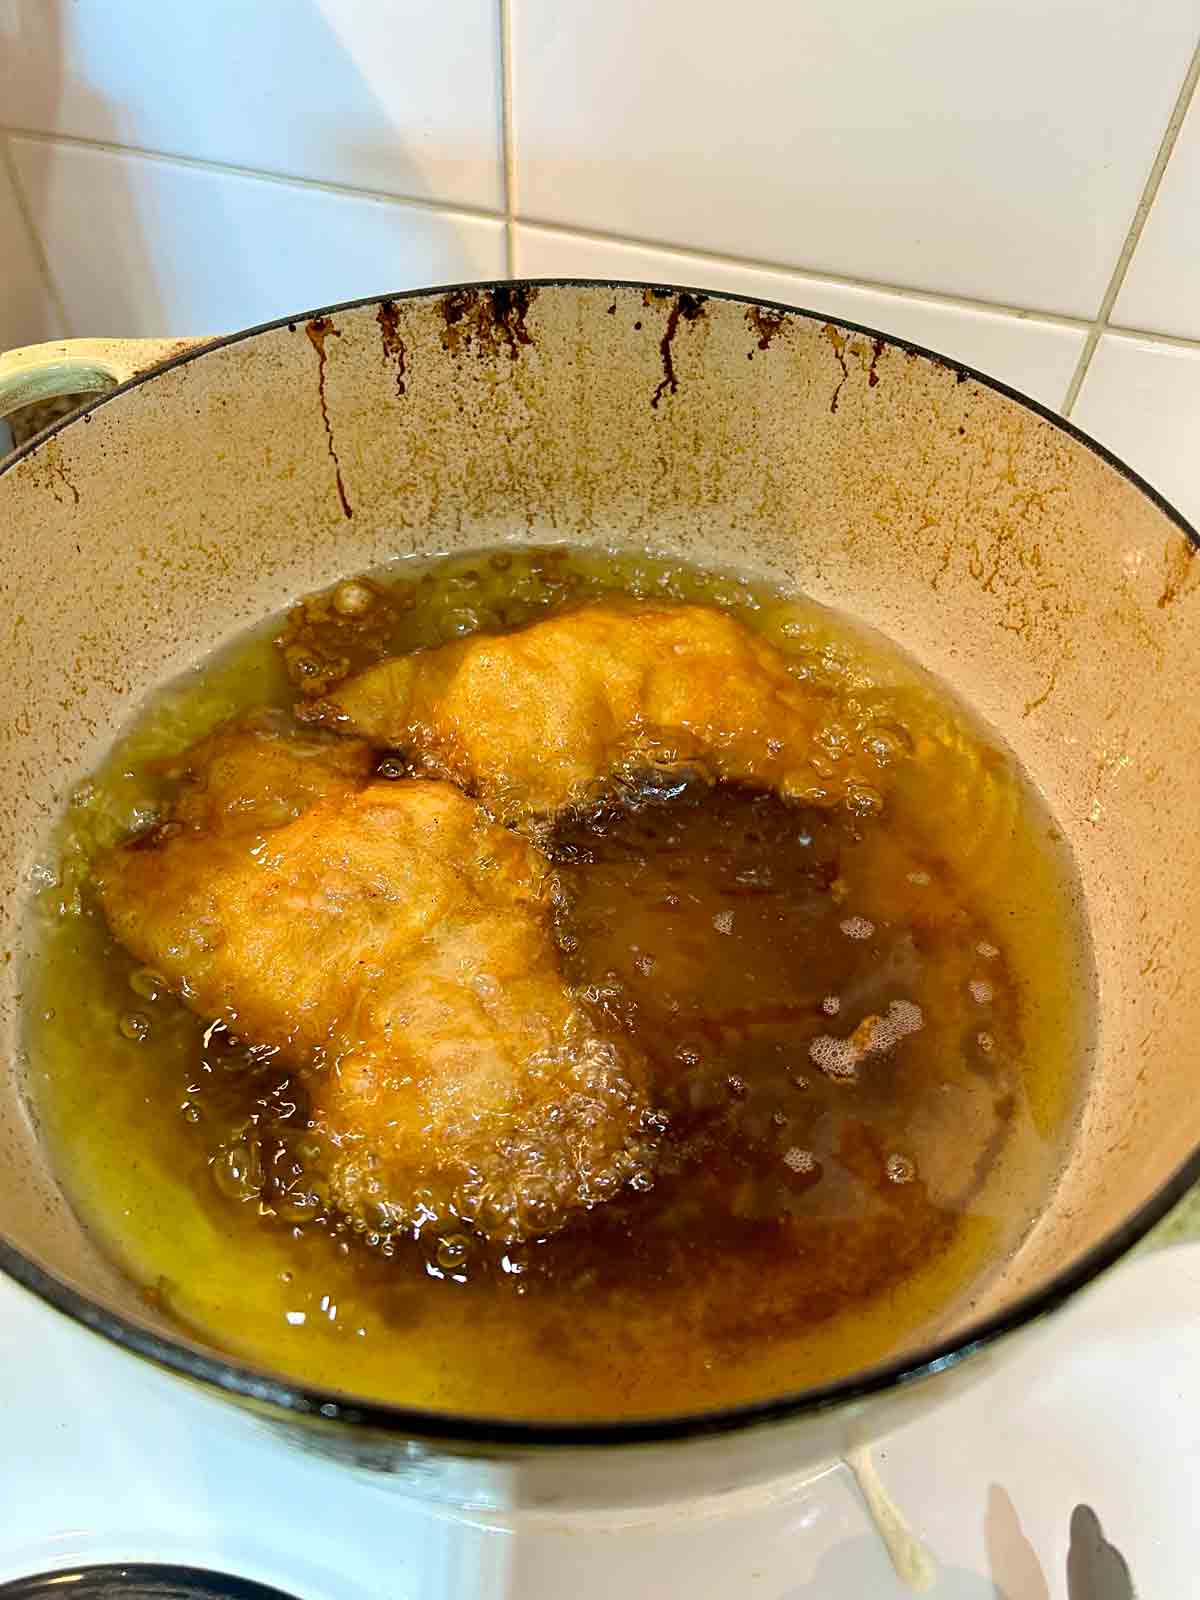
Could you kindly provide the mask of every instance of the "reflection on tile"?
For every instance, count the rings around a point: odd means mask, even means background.
[[[522,216],[621,235],[1085,317],[1095,315],[1196,41],[1195,0],[1160,0],[1132,15],[1125,0],[973,0],[916,0],[900,6],[881,0],[765,0],[741,14],[713,0],[610,0],[602,6],[563,5],[560,0],[515,0],[513,29],[515,118]]]
[[[271,0],[265,4],[211,0],[198,5],[164,4],[159,0],[33,0],[0,8],[0,106],[5,124],[422,198],[486,206],[502,203],[498,29],[494,0],[388,0]]]
[[[1143,476],[1194,523],[1200,525],[1200,350],[1109,334],[1101,338],[1073,412],[1073,420],[1107,446]]]
[[[63,333],[50,303],[41,269],[5,168],[0,162],[0,351],[19,346],[61,337]]]
[[[224,332],[324,304],[423,285],[497,275],[504,270],[503,223],[279,182],[180,166],[171,162],[16,139],[11,142],[18,173],[75,332],[99,335],[149,336]]]
[[[1200,103],[1193,99],[1117,300],[1111,321],[1118,326],[1200,339],[1200,118]]]
[[[1054,407],[1061,402],[1084,342],[1083,330],[1053,323],[950,305],[808,277],[721,263],[689,255],[585,238],[556,230],[519,226],[516,231],[517,271],[529,276],[592,276],[656,280],[777,300],[876,328],[923,345],[972,366]]]

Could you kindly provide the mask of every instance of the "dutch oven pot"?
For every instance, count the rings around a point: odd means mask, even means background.
[[[1200,921],[1200,835],[1191,821],[1200,744],[1200,573],[1192,530],[1152,489],[1062,419],[970,369],[877,333],[781,306],[672,288],[594,281],[475,285],[358,302],[205,343],[68,344],[0,357],[0,415],[46,395],[119,386],[0,465],[3,606],[0,610],[3,962],[0,984],[0,1267],[46,1301],[106,1338],[276,1424],[305,1445],[408,1478],[431,1495],[499,1504],[644,1503],[746,1484],[827,1461],[1002,1358],[1005,1342],[1120,1257],[1200,1173],[1200,968],[1192,940]],[[22,914],[32,865],[64,797],[150,690],[293,598],[402,554],[464,550],[514,537],[644,547],[768,576],[880,628],[958,690],[1005,738],[1046,796],[1078,863],[1099,980],[1098,1040],[1085,1104],[1062,1180],[1019,1250],[925,1348],[831,1386],[716,1414],[572,1427],[408,1411],[254,1370],[175,1328],[98,1251],[65,1202],[27,1101],[20,1021]]]

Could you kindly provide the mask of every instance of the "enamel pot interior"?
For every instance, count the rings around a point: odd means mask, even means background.
[[[1128,1247],[1194,1176],[1200,1125],[1192,1013],[1200,1011],[1200,972],[1189,937],[1200,922],[1200,836],[1186,821],[1200,742],[1194,692],[1200,658],[1200,572],[1187,526],[1140,481],[1056,418],[979,376],[898,342],[777,306],[639,285],[546,283],[457,289],[362,303],[237,336],[125,386],[11,461],[0,475],[0,520],[6,539],[0,643],[4,911],[0,1120],[0,1264],[48,1299],[121,1342],[263,1406],[455,1450],[678,1438],[810,1415],[887,1388],[1049,1308]],[[1098,1038],[1090,1088],[1068,1165],[1042,1218],[1008,1264],[919,1357],[819,1396],[765,1396],[762,1411],[634,1427],[554,1430],[391,1412],[254,1374],[181,1337],[96,1252],[61,1196],[28,1107],[19,1026],[21,908],[49,821],[145,694],[240,630],[304,593],[403,553],[464,549],[514,538],[645,546],[773,577],[880,628],[952,685],[1002,734],[1045,794],[1077,862],[1100,980]]]

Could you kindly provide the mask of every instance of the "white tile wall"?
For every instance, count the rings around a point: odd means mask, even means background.
[[[6,124],[413,197],[490,207],[502,205],[499,31],[495,0],[201,0],[195,5],[150,0],[17,0],[0,8],[0,102]]]
[[[20,211],[16,192],[5,165],[0,162],[0,349],[60,337],[63,331],[54,310],[45,276],[36,255],[35,246],[25,227]]]
[[[1164,332],[1200,340],[1200,103],[1193,101],[1141,236],[1128,273],[1114,307],[1113,320],[1123,327]]]
[[[77,331],[146,337],[226,331],[336,301],[427,283],[503,275],[504,223],[496,219],[459,215],[320,188],[212,171],[165,160],[13,138],[12,156],[51,262],[51,272]]]
[[[1149,480],[1195,524],[1200,527],[1200,348],[1170,345],[1108,333],[1099,342],[1074,410],[1074,419]]]
[[[1069,411],[1195,513],[1200,508],[1200,108],[1185,117],[1200,61],[1198,0],[752,0],[738,8],[696,0],[209,0],[190,6],[134,0],[0,0],[0,344],[82,333],[152,334],[226,329],[332,301],[424,283],[520,273],[651,277],[793,301],[926,343]]]
[[[1194,0],[1154,0],[1136,10],[1125,0],[760,0],[734,7],[721,0],[609,0],[592,6],[553,0],[514,0],[515,117],[522,209],[531,217],[803,267],[1088,317],[1095,312],[1187,65],[1200,22]]]

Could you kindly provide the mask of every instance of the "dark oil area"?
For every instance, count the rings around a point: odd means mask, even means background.
[[[914,1345],[961,1310],[1030,1226],[1063,1159],[1086,1068],[1093,996],[1090,958],[1068,857],[1051,819],[1008,753],[948,693],[885,641],[811,603],[737,577],[641,556],[517,547],[392,569],[307,602],[162,692],[71,803],[34,905],[40,951],[30,977],[29,1047],[38,1113],[77,1211],[153,1303],[212,1345],[313,1383],[394,1401],[483,1414],[550,1418],[646,1415],[746,1401],[841,1377]],[[877,753],[885,804],[878,816],[805,810],[766,794],[672,777],[616,793],[604,808],[562,821],[546,844],[557,870],[556,928],[565,976],[607,1030],[632,1037],[650,1062],[653,1100],[668,1115],[649,1190],[624,1192],[555,1235],[502,1252],[469,1235],[382,1238],[352,1227],[327,1205],[301,1066],[283,1066],[188,1011],[111,940],[88,887],[94,852],[153,821],[168,797],[162,764],[225,719],[265,706],[288,718],[297,700],[386,655],[521,623],[576,600],[614,590],[726,607],[770,639],[826,703],[829,761],[850,743]]]

